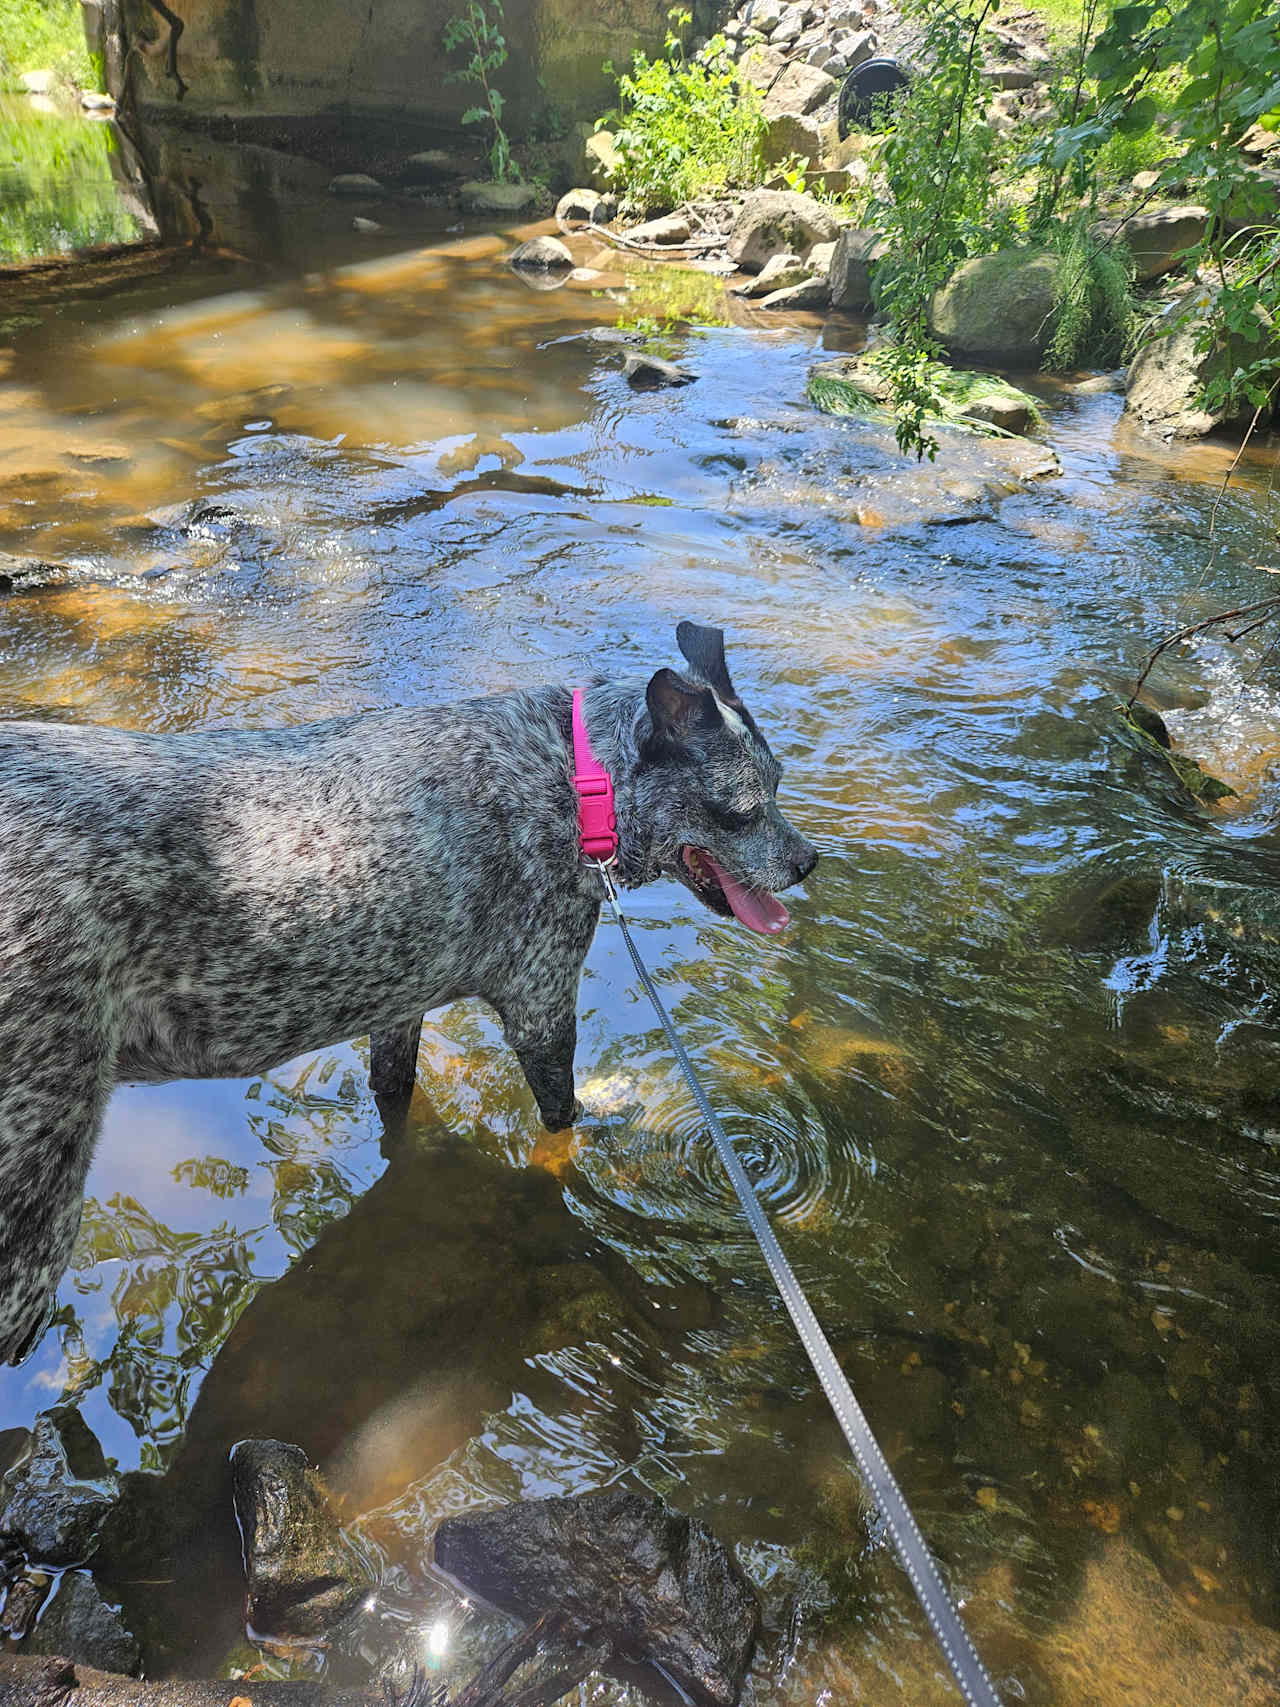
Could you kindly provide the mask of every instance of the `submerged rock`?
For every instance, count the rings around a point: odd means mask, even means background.
[[[108,1472],[90,1432],[73,1412],[62,1419],[49,1412],[37,1418],[27,1455],[9,1470],[0,1486],[0,1534],[17,1538],[29,1560],[40,1564],[63,1566],[83,1563],[94,1551],[100,1528],[118,1492],[118,1480]],[[67,1433],[81,1460],[81,1468],[92,1468],[92,1477],[77,1475],[69,1459]],[[91,1442],[96,1463],[88,1463]]]
[[[142,1662],[138,1642],[124,1624],[118,1608],[112,1607],[103,1598],[90,1575],[73,1571],[64,1573],[38,1624],[22,1645],[22,1653],[63,1657],[110,1672],[136,1675]]]
[[[274,1440],[241,1440],[232,1453],[233,1499],[243,1543],[248,1622],[254,1629],[281,1635],[313,1636],[341,1620],[361,1598],[367,1586],[355,1561],[341,1545],[338,1522],[323,1482],[300,1447]]]
[[[657,1496],[635,1494],[616,1487],[588,1495],[516,1503],[493,1512],[447,1519],[435,1533],[436,1563],[497,1606],[529,1618],[553,1608],[582,1632],[604,1630],[619,1661],[659,1666],[702,1707],[735,1707],[758,1634],[759,1610],[753,1593],[730,1553],[705,1525],[671,1509]]]

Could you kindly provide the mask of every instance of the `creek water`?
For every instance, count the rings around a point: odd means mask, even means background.
[[[69,295],[12,319],[0,357],[0,548],[73,567],[0,603],[0,713],[166,729],[264,725],[671,663],[680,616],[722,625],[737,685],[785,764],[782,804],[823,855],[781,938],[755,939],[668,884],[631,898],[640,945],[1008,1701],[1158,1704],[1269,1700],[1280,1672],[1277,967],[1280,927],[1276,697],[1263,636],[1168,655],[1151,682],[1176,739],[1239,792],[1207,811],[1114,713],[1156,638],[1211,611],[1265,595],[1279,514],[1266,459],[1246,460],[1219,501],[1228,449],[1165,449],[1129,432],[1115,394],[1040,385],[1061,476],[1020,485],[977,442],[947,437],[937,464],[904,462],[879,426],[824,418],[804,402],[812,362],[863,340],[859,324],[730,310],[715,280],[575,249],[594,275],[536,291],[505,267],[512,234],[417,212],[363,243],[307,173],[287,206],[254,191],[278,241],[244,257],[209,256],[95,297]],[[83,1231],[54,1326],[27,1368],[0,1372],[0,1429],[72,1404],[129,1481],[129,1523],[109,1538],[99,1573],[144,1639],[153,1676],[259,1663],[246,1641],[225,1455],[242,1436],[297,1440],[323,1466],[372,1574],[367,1610],[329,1651],[266,1652],[268,1667],[352,1675],[419,1640],[424,1663],[466,1671],[507,1629],[433,1571],[427,1541],[446,1512],[625,1481],[705,1518],[737,1551],[766,1611],[752,1702],[928,1702],[956,1699],[609,924],[602,923],[582,983],[577,1078],[589,1114],[571,1135],[547,1136],[491,1019],[467,1004],[429,1017],[407,1131],[386,1135],[367,1087],[364,1039],[290,1063],[257,1080],[118,1089],[89,1181]],[[629,392],[618,339],[643,335],[698,374],[681,391]],[[639,1701],[637,1686],[594,1683],[582,1699]]]

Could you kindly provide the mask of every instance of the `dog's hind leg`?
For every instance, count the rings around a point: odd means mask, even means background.
[[[56,1288],[68,1264],[81,1219],[84,1183],[112,1080],[109,1052],[103,1039],[69,1028],[49,1027],[30,1047],[18,1047],[0,1066],[0,1363],[22,1361],[40,1339]]]
[[[372,1034],[370,1040],[370,1085],[381,1107],[384,1100],[391,1104],[409,1103],[416,1081],[416,1070],[422,1026],[422,1015],[386,1030]]]

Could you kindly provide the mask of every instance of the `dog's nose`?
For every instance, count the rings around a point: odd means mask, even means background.
[[[818,851],[810,847],[797,863],[794,882],[800,882],[807,878],[816,866],[819,859]]]

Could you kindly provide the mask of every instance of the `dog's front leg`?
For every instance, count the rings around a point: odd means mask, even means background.
[[[543,1124],[551,1131],[558,1131],[571,1125],[582,1111],[575,1097],[573,1070],[576,1042],[576,1013],[571,1009],[567,1015],[559,1015],[548,1025],[529,1028],[527,1014],[523,1026],[515,1027],[504,1017],[504,1032],[516,1054],[537,1104]]]

